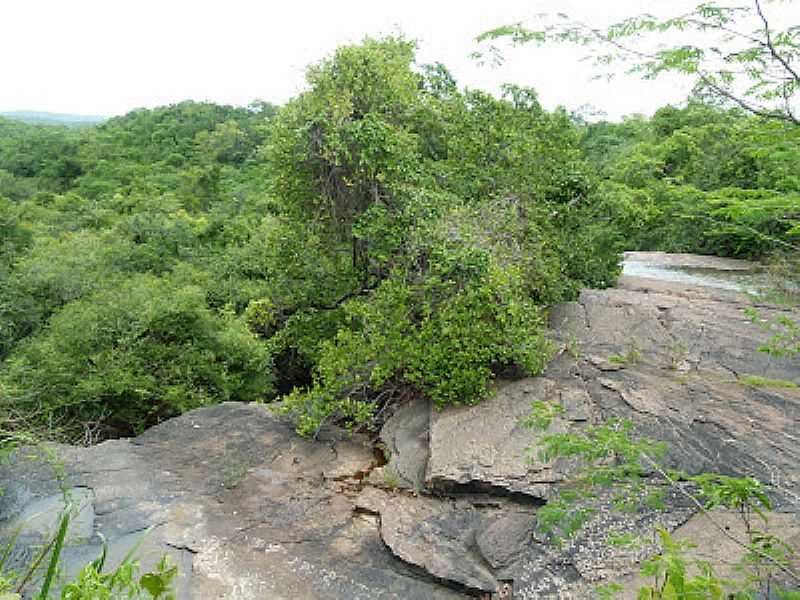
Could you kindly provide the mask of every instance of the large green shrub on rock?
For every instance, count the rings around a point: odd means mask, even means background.
[[[532,92],[511,87],[508,99],[499,100],[484,94],[459,92],[442,66],[426,69],[426,76],[414,70],[414,45],[402,39],[388,38],[339,49],[334,56],[308,70],[309,90],[282,109],[275,122],[268,151],[274,195],[282,202],[284,218],[297,222],[325,241],[324,252],[348,259],[327,261],[334,268],[317,280],[321,289],[345,289],[339,298],[313,310],[343,310],[344,317],[334,336],[321,335],[312,365],[313,383],[288,395],[282,407],[298,417],[300,432],[312,434],[330,417],[359,425],[370,420],[384,405],[410,394],[427,394],[438,406],[476,402],[485,396],[498,369],[514,366],[529,374],[540,371],[550,351],[545,339],[542,306],[574,295],[583,281],[611,282],[616,271],[617,255],[613,243],[600,244],[584,202],[589,185],[578,155],[578,134],[564,114],[544,112]]]

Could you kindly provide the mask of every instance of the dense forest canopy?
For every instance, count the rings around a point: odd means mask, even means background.
[[[73,129],[0,120],[0,436],[6,441],[30,434],[85,442],[134,432],[188,409],[225,400],[277,401],[298,419],[299,431],[312,435],[327,420],[365,426],[388,404],[410,395],[426,395],[439,405],[472,403],[485,396],[494,377],[505,370],[538,373],[551,355],[544,324],[548,306],[574,297],[582,287],[612,285],[623,249],[663,249],[762,259],[796,250],[800,239],[800,131],[794,124],[696,102],[615,123],[587,123],[564,110],[546,111],[533,90],[508,85],[502,98],[459,87],[443,64],[417,65],[414,44],[392,36],[345,47],[307,70],[308,89],[280,109],[262,102],[243,108],[188,102],[153,110],[138,110],[91,128]]]

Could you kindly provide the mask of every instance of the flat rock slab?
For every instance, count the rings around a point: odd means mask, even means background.
[[[533,401],[559,400],[563,394],[580,420],[585,420],[590,409],[583,401],[581,387],[567,386],[547,377],[511,382],[504,382],[491,399],[476,406],[431,410],[430,421],[430,451],[427,468],[426,479],[431,486],[444,490],[462,490],[469,491],[492,490],[500,494],[521,494],[544,500],[550,496],[555,484],[564,481],[564,472],[559,466],[541,462],[533,450],[536,434],[522,422],[531,414]]]
[[[101,535],[109,542],[111,562],[118,561],[147,534],[137,554],[147,569],[165,553],[180,569],[178,598],[257,600],[341,598],[371,600],[375,598],[397,599],[464,598],[432,580],[425,580],[384,549],[376,518],[356,512],[351,481],[375,463],[373,448],[357,437],[349,438],[336,431],[323,432],[318,442],[299,439],[290,425],[261,406],[226,403],[185,414],[152,429],[134,440],[115,440],[89,448],[57,447],[54,452],[66,477],[62,485],[81,492],[90,506],[81,510],[80,538],[66,547],[64,569],[68,576],[101,553]],[[7,465],[0,467],[0,481],[6,493],[0,497],[0,526],[27,522],[26,541],[51,529],[54,513],[30,519],[37,508],[57,508],[60,491],[50,461],[23,450]],[[27,546],[15,553],[20,565],[31,555]]]
[[[569,472],[569,465],[541,463],[535,450],[538,434],[521,424],[535,400],[559,403],[566,412],[551,428],[551,432],[613,417],[633,420],[642,435],[669,443],[671,465],[690,472],[711,471],[752,475],[793,495],[800,495],[800,389],[748,384],[749,376],[800,383],[800,362],[795,358],[775,358],[756,350],[770,336],[744,314],[747,303],[736,301],[723,291],[645,281],[623,283],[620,289],[583,292],[577,302],[562,304],[551,311],[552,329],[563,349],[541,377],[500,383],[494,397],[476,406],[430,411],[430,444],[426,476],[428,484],[439,489],[480,486],[547,499]],[[772,319],[788,312],[774,307],[760,307],[763,318]]]

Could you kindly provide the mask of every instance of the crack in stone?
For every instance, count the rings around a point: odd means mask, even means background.
[[[198,554],[200,551],[185,544],[180,544],[172,543],[164,540],[164,544],[168,547],[175,549],[175,550],[187,552],[193,556]]]

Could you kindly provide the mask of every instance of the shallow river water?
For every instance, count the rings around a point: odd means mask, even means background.
[[[760,291],[769,286],[769,282],[766,274],[755,269],[751,270],[738,270],[706,268],[658,264],[640,260],[626,259],[623,263],[623,275],[675,282],[693,285],[698,285],[760,295]]]

